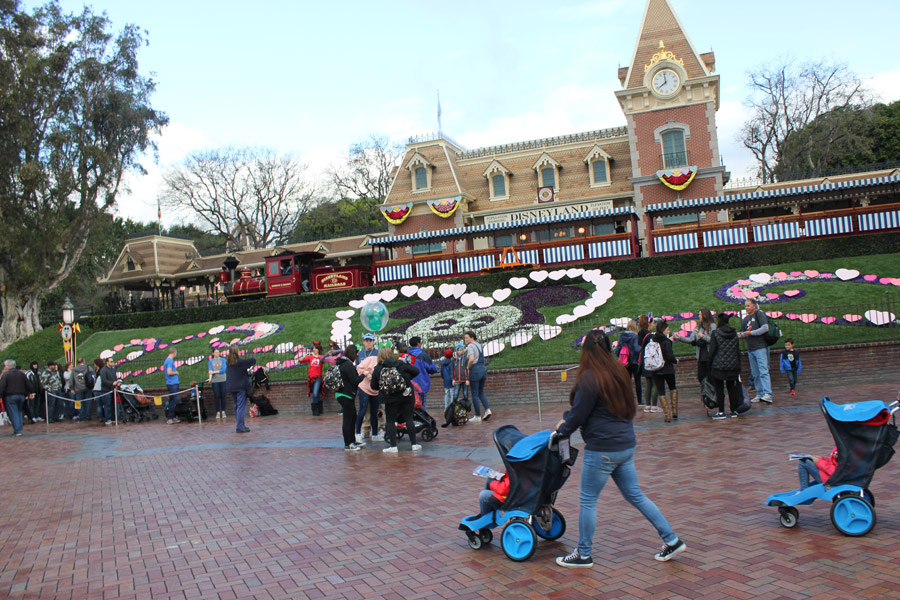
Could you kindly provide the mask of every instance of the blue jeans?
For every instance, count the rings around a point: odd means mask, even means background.
[[[453,402],[454,396],[455,386],[449,387],[444,387],[444,407],[445,409]]]
[[[786,373],[788,379],[789,385],[791,390],[795,390],[797,382],[798,376],[798,372],[789,369]]]
[[[495,510],[495,505],[491,500],[494,494],[492,490],[486,488],[480,491],[478,499],[479,503],[479,515],[484,515]]]
[[[93,391],[75,392],[75,400],[81,402],[81,408],[78,415],[79,420],[91,420],[91,416],[93,405],[92,398],[93,400]]]
[[[96,399],[103,393],[99,391],[91,391],[92,400],[96,400],[98,412],[98,416],[101,421],[106,421],[106,408],[102,398],[98,400]]]
[[[167,419],[175,419],[175,409],[178,403],[179,397],[179,384],[167,384],[166,387],[169,395],[167,399],[167,409],[166,413]]]
[[[769,348],[766,347],[748,352],[748,356],[751,374],[751,383],[759,397],[772,396],[771,385],[769,371]]]
[[[221,412],[225,412],[226,400],[226,391],[225,393],[226,381],[220,382],[212,382],[211,385],[214,397],[215,410],[217,413]]]
[[[452,400],[456,400],[462,397],[463,404],[468,404],[468,399],[469,387],[463,382],[454,384],[452,396]]]
[[[800,482],[800,489],[807,489],[811,483],[818,484],[822,483],[818,467],[816,466],[815,462],[809,459],[803,459],[798,461],[798,474]]]
[[[242,390],[238,391],[232,391],[231,394],[233,400],[236,420],[236,431],[240,431],[245,428],[246,393],[246,390]]]
[[[605,452],[584,450],[581,481],[579,523],[579,542],[577,548],[579,555],[585,557],[591,556],[593,539],[597,520],[597,499],[610,475],[625,499],[642,513],[656,529],[665,544],[676,542],[677,537],[655,504],[646,497],[639,487],[634,461],[635,447],[627,450],[615,452]]]
[[[319,377],[314,380],[313,388],[312,401],[314,403],[320,403],[324,400],[321,394],[322,384],[323,378]]]
[[[372,435],[378,435],[378,409],[379,405],[377,400],[377,396],[372,396],[360,390],[358,394],[359,402],[359,409],[355,424],[355,434],[361,434],[361,429],[367,409],[370,415],[370,423]]]
[[[471,396],[476,416],[481,416],[481,412],[479,406],[479,400],[486,411],[489,407],[484,391],[484,386],[486,379],[486,366],[475,363],[470,370],[469,375],[469,379],[471,391]]]
[[[7,397],[4,403],[5,408],[12,425],[14,434],[18,434],[22,433],[23,423],[23,406],[25,399],[25,395],[12,395]]]

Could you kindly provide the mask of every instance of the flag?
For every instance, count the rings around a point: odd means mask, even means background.
[[[158,199],[158,220],[161,221],[161,202],[159,198]]]

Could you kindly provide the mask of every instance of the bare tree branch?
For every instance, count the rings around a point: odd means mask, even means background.
[[[295,227],[298,221],[317,201],[314,185],[304,178],[306,166],[293,157],[277,155],[273,150],[250,148],[226,148],[195,153],[165,175],[161,201],[163,205],[194,221],[203,229],[224,236],[231,247],[239,249],[268,247],[286,238]]]
[[[392,181],[391,174],[405,152],[405,148],[398,144],[392,144],[388,138],[370,135],[369,139],[353,144],[350,148],[343,164],[328,171],[328,176],[338,198],[367,198],[376,200],[380,203],[386,198]]]
[[[775,64],[766,65],[747,74],[752,92],[744,104],[751,112],[742,130],[742,142],[754,155],[757,161],[757,174],[766,182],[775,180],[777,167],[782,163],[788,139],[824,114],[840,109],[868,107],[872,102],[858,77],[843,64],[820,61],[797,64],[787,57]]]

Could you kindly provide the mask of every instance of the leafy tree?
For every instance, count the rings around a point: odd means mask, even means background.
[[[205,231],[193,224],[188,223],[173,226],[164,231],[163,235],[191,240],[194,244],[201,256],[217,254],[225,252],[227,248],[227,239],[219,233],[213,232]]]
[[[150,99],[156,83],[139,73],[137,53],[145,39],[134,24],[113,35],[108,18],[86,8],[79,14],[64,14],[55,0],[28,15],[17,0],[0,0],[0,219],[4,224],[4,234],[0,238],[0,307],[4,316],[0,328],[0,347],[40,329],[39,316],[42,301],[71,275],[88,245],[92,229],[99,216],[113,207],[126,170],[142,170],[137,158],[155,147],[150,137],[167,123],[167,116],[151,108]]]
[[[833,64],[821,61],[797,64],[786,58],[779,63],[761,67],[749,73],[749,82],[753,94],[744,102],[751,114],[742,129],[742,142],[756,157],[758,174],[765,182],[774,181],[776,165],[782,164],[789,138],[824,115],[837,111],[834,119],[824,118],[815,128],[816,134],[807,138],[795,137],[796,154],[801,156],[813,140],[827,139],[848,118],[854,115],[854,110],[869,107],[870,100],[858,77],[842,64]]]
[[[368,198],[351,199],[345,198],[336,201],[323,203],[311,210],[300,219],[296,228],[290,237],[290,241],[309,241],[384,231],[387,231],[387,223],[381,215],[379,209],[380,201]]]
[[[900,162],[900,101],[889,105],[880,104],[867,108],[840,108],[821,115],[803,128],[791,134],[786,140],[782,157],[775,170],[776,177],[789,173],[824,173],[834,169]]]
[[[317,203],[314,187],[303,177],[307,167],[291,156],[279,156],[273,150],[252,148],[225,148],[194,153],[165,175],[162,203],[196,223],[202,230],[214,233],[226,239],[230,247],[236,249],[265,248],[285,239],[294,228],[301,216]]]

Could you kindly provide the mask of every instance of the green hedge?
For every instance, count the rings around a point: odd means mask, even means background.
[[[598,268],[613,273],[616,279],[625,279],[766,265],[775,265],[793,262],[900,252],[900,232],[794,242],[664,256],[606,261],[583,264],[584,268]],[[361,289],[353,289],[328,292],[311,293],[221,305],[161,311],[113,315],[102,315],[91,317],[88,324],[94,331],[129,329],[158,326],[241,319],[252,319],[259,316],[347,306],[348,301],[361,298]],[[469,291],[488,293],[507,285],[510,276],[528,270],[513,270],[479,276],[437,280],[433,284],[458,282],[467,284]],[[558,283],[548,279],[539,285],[550,286]]]

